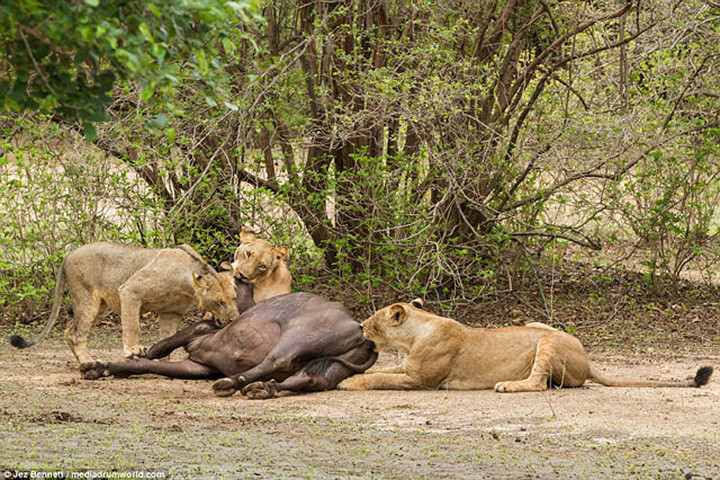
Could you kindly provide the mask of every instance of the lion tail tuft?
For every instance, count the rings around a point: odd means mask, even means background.
[[[10,338],[10,342],[13,347],[20,349],[27,348],[34,345],[44,338],[47,335],[54,325],[58,317],[61,306],[65,282],[65,267],[67,259],[63,261],[56,278],[56,283],[54,299],[51,314],[42,331],[37,337],[29,341],[18,335],[12,335]]]
[[[29,347],[35,344],[33,343],[35,342],[29,342],[22,337],[18,335],[11,335],[10,338],[10,344],[14,347],[20,349],[28,348]]]
[[[696,387],[700,387],[708,383],[712,374],[714,370],[712,366],[703,366],[698,369],[694,378],[694,383]]]

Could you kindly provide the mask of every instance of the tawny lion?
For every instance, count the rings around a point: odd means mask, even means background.
[[[714,369],[708,366],[699,368],[694,378],[686,381],[662,381],[610,378],[600,373],[588,360],[582,344],[574,336],[543,324],[535,323],[529,326],[492,329],[470,328],[451,319],[436,316],[407,303],[398,303],[380,310],[363,323],[363,332],[366,338],[374,342],[377,349],[395,349],[407,355],[404,365],[389,369],[365,373],[348,378],[338,385],[338,389],[355,390],[386,389],[455,389],[460,390],[493,389],[498,392],[520,392],[543,391],[551,386],[564,387],[580,387],[588,380],[607,386],[628,387],[700,387],[709,381]]]

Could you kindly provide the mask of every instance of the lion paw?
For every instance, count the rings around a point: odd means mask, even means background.
[[[500,393],[534,392],[541,392],[547,390],[547,385],[544,383],[536,381],[532,380],[499,382],[495,385],[494,390]]]
[[[93,362],[85,362],[80,364],[80,369],[81,375],[83,379],[92,380],[96,380],[100,378],[109,376],[108,363],[106,362],[95,361]]]
[[[359,390],[363,389],[363,383],[361,379],[356,377],[359,377],[359,375],[356,375],[357,376],[350,377],[344,380],[337,385],[337,390]]]
[[[245,395],[248,399],[255,400],[260,400],[273,398],[276,392],[276,382],[273,380],[265,382],[253,382],[242,389],[242,394]]]
[[[228,397],[233,395],[237,390],[237,385],[234,379],[230,378],[224,378],[216,381],[213,385],[213,390],[216,396],[223,397]]]
[[[495,384],[494,388],[495,392],[503,393],[507,393],[509,391],[508,388],[508,383],[510,382],[499,382]]]

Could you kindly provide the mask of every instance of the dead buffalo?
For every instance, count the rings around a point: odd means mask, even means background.
[[[363,337],[361,327],[341,304],[310,293],[291,293],[270,298],[248,309],[223,329],[213,321],[204,321],[186,328],[152,346],[147,352],[147,357],[117,363],[91,362],[80,365],[83,378],[92,379],[109,376],[121,377],[149,373],[184,379],[220,379],[212,385],[216,396],[229,396],[240,390],[251,399],[270,398],[280,391],[321,391],[335,388],[340,381],[356,373],[360,373],[371,367],[377,359],[374,344]],[[184,347],[190,356],[184,361],[162,361],[152,360],[166,356],[179,347]]]

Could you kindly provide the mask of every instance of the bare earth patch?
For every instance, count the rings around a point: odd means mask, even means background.
[[[250,401],[239,395],[228,398],[215,398],[210,382],[171,380],[153,376],[129,379],[107,379],[93,382],[80,379],[75,359],[57,334],[43,344],[24,351],[13,350],[6,342],[0,348],[0,469],[39,470],[161,470],[176,478],[379,478],[596,479],[607,478],[690,479],[720,479],[720,378],[716,375],[708,386],[698,389],[638,389],[610,388],[592,384],[580,389],[535,393],[503,395],[489,391],[349,392],[336,391],[284,397],[266,401]],[[640,355],[629,353],[589,353],[597,365],[616,375],[669,379],[691,376],[700,365],[720,366],[720,348],[704,348],[696,353]],[[91,350],[98,359],[120,359],[120,335],[99,348]],[[387,364],[396,360],[385,353],[379,362]]]

